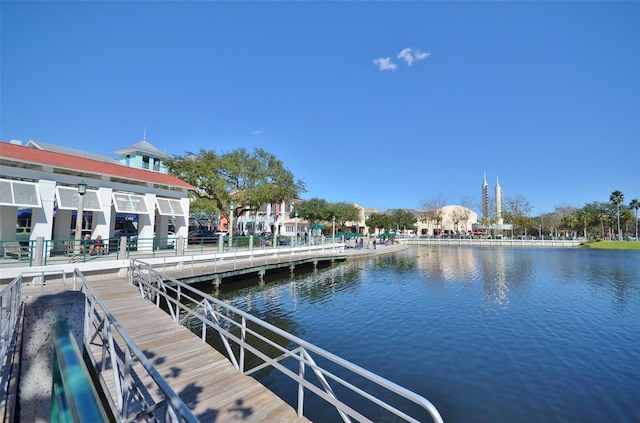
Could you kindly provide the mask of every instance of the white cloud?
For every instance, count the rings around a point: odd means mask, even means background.
[[[376,66],[378,66],[379,71],[389,70],[394,71],[398,68],[396,64],[392,62],[390,57],[386,57],[388,58],[384,58],[374,59],[373,62]]]
[[[259,136],[263,134],[265,132],[262,130],[254,130],[252,133],[252,135],[257,136]]]
[[[407,65],[412,66],[413,62],[425,59],[429,57],[430,53],[426,53],[418,50],[412,52],[412,48],[404,48],[397,56],[397,58],[403,59]]]
[[[427,58],[430,56],[430,52],[426,52],[417,51],[416,49],[415,58],[417,60],[422,60]]]

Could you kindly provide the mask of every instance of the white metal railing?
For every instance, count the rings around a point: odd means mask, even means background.
[[[206,267],[213,273],[217,273],[221,265],[233,263],[234,267],[241,261],[248,261],[250,266],[257,266],[290,261],[306,257],[314,257],[333,256],[343,253],[345,248],[342,242],[311,245],[285,246],[250,249],[234,249],[222,252],[212,251],[196,255],[186,255],[178,257],[158,257],[154,259],[146,258],[148,263],[153,263],[154,268],[160,269],[163,273],[176,266],[183,270],[189,271],[192,277],[196,268],[201,271]],[[142,258],[131,258],[131,260],[139,260]]]
[[[369,422],[372,417],[366,415],[371,409],[384,410],[397,418],[410,422],[422,422],[425,416],[415,418],[415,413],[427,413],[435,423],[443,421],[435,406],[425,398],[354,364],[341,358],[190,286],[154,270],[151,264],[138,260],[132,260],[129,275],[131,283],[138,286],[142,297],[155,303],[157,307],[165,309],[176,322],[186,326],[201,325],[200,334],[202,341],[206,343],[209,334],[218,335],[230,361],[237,370],[249,376],[267,367],[275,368],[297,384],[297,411],[299,416],[303,416],[306,389],[333,406],[344,422],[355,420]],[[410,402],[416,404],[419,409],[410,415],[398,407],[405,409]],[[350,399],[341,400],[335,392],[348,393]],[[305,369],[310,369],[317,378],[309,380]],[[362,403],[368,404],[369,411],[363,410]],[[322,366],[319,362],[328,363]]]
[[[20,276],[15,278],[7,285],[0,290],[0,388],[0,404],[4,403],[6,409],[13,408],[16,404],[9,404],[9,387],[12,377],[15,377],[12,369],[14,357],[14,349],[19,347],[17,342],[20,318],[23,309],[23,305],[21,297],[22,277]],[[7,415],[13,414],[10,411]]]
[[[574,240],[552,239],[554,240],[520,239],[505,238],[499,239],[465,238],[441,238],[437,237],[431,238],[421,238],[404,238],[398,239],[398,242],[413,245],[433,245],[468,246],[491,246],[514,247],[537,247],[564,248],[577,247],[584,243],[584,240]]]
[[[70,274],[63,271],[24,272],[0,292],[3,299],[1,324],[2,328],[2,358],[5,354],[5,332],[13,331],[16,324],[16,310],[23,305],[19,290],[24,282],[34,287],[40,286],[43,291],[45,284],[49,290],[52,284],[60,283],[60,291],[80,289],[85,295],[85,310],[83,343],[101,387],[111,408],[112,414],[117,422],[130,422],[138,420],[172,422],[198,422],[198,420],[172,389],[107,308],[80,270],[76,269]],[[146,385],[134,382],[147,375]],[[109,389],[108,380],[114,384],[114,389]],[[94,354],[92,346],[99,350],[100,354]]]
[[[80,271],[76,270],[73,276],[82,278],[82,291],[85,295],[85,329],[84,336],[85,348],[88,353],[104,392],[108,393],[107,398],[118,422],[129,422],[140,419],[150,419],[154,421],[179,422],[198,422],[198,420],[163,378],[110,312]],[[141,377],[140,372],[146,373],[154,385],[155,394],[161,397],[156,400],[152,397],[150,386],[134,382]],[[93,354],[92,345],[101,347],[99,357]],[[112,380],[114,385],[113,389],[109,389],[106,379]],[[106,376],[106,372],[112,372],[111,378]]]

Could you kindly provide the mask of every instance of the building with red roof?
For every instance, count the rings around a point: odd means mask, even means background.
[[[18,142],[0,142],[0,240],[15,240],[17,216],[20,209],[28,208],[32,209],[31,228],[31,240],[42,237],[46,240],[70,240],[72,225],[79,205],[78,184],[82,181],[88,185],[84,200],[83,228],[91,229],[91,237],[113,238],[116,228],[116,215],[135,215],[137,235],[141,238],[166,238],[170,220],[175,228],[176,237],[187,237],[189,220],[189,191],[197,188],[174,176],[150,170],[129,167],[112,160],[102,160],[89,154],[79,155],[70,151],[66,153],[44,149],[35,142],[25,146]],[[54,241],[49,249],[56,249]]]

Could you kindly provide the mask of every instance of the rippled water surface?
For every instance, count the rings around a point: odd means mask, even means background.
[[[396,254],[354,261],[260,286],[224,285],[218,297],[275,325],[426,397],[439,409],[446,423],[465,422],[640,422],[640,252],[572,249],[521,249],[419,246]],[[311,416],[316,421],[323,421],[322,413]]]

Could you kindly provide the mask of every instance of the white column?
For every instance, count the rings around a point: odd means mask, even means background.
[[[103,239],[107,239],[114,230],[115,216],[111,203],[113,189],[109,188],[99,188],[98,193],[99,199],[103,210],[99,212],[94,211],[92,219],[92,238],[96,238],[100,234]],[[112,220],[112,214],[114,215]]]
[[[0,240],[16,240],[16,227],[17,219],[18,207],[14,206],[0,206]]]
[[[144,194],[145,202],[147,209],[150,213],[148,214],[139,214],[138,229],[138,251],[152,251],[153,247],[154,228],[155,220],[155,204],[156,194]]]
[[[53,226],[54,207],[56,182],[47,180],[38,180],[38,186],[42,204],[42,208],[32,208],[32,221],[31,240],[34,240],[38,237],[42,237],[46,240],[50,240],[52,232]],[[53,247],[52,242],[48,242],[46,250],[44,254],[49,255]]]

